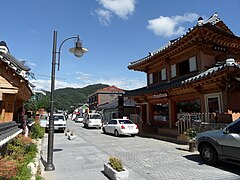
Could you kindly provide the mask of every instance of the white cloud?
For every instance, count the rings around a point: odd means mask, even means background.
[[[107,10],[99,9],[95,11],[98,16],[99,14],[98,18],[101,24],[107,26],[110,24],[110,20],[112,16],[111,12]]]
[[[180,35],[184,34],[185,30],[184,26],[181,25],[185,23],[186,22],[192,22],[198,19],[199,15],[195,13],[186,13],[182,16],[178,15],[169,17],[164,16],[160,16],[159,18],[148,20],[148,22],[147,29],[152,30],[155,35],[159,36],[168,37],[176,35]]]
[[[77,77],[74,79],[80,80],[86,83],[90,83],[93,82],[93,78],[94,79],[92,75],[86,73],[80,72],[76,72]]]
[[[134,78],[130,79],[126,77],[122,77],[102,78],[94,78],[93,76],[89,75],[83,76],[83,74],[81,74],[81,78],[76,78],[81,80],[81,82],[79,84],[78,82],[70,83],[63,80],[56,80],[55,83],[55,89],[60,89],[68,87],[77,88],[82,88],[87,86],[90,85],[101,83],[103,84],[114,85],[120,88],[127,90],[135,89],[140,88],[146,86],[146,84],[145,79],[138,78]],[[38,90],[45,90],[50,91],[50,89],[51,81],[49,80],[39,80],[41,79],[35,80],[34,79],[30,82],[36,86],[35,89]]]
[[[97,0],[97,2],[104,8],[96,10],[95,12],[99,17],[100,22],[104,25],[109,25],[111,19],[113,14],[114,14],[121,18],[122,19],[128,19],[129,16],[133,14],[134,10],[135,10],[136,0]]]

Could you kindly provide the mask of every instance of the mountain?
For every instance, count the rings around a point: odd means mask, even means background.
[[[94,85],[90,85],[83,88],[68,88],[58,89],[54,91],[54,108],[57,109],[66,110],[70,110],[71,108],[71,106],[78,107],[80,103],[84,103],[88,102],[88,96],[92,94],[98,90],[106,87],[109,87],[109,85],[103,84],[96,84]],[[50,92],[46,92],[48,97],[50,97]]]

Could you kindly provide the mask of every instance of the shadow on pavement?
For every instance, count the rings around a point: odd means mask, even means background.
[[[63,151],[63,149],[53,149],[53,152],[56,152]]]
[[[239,172],[240,166],[240,165],[233,164],[225,162],[221,162],[217,165],[213,167],[226,171],[239,175],[240,175],[240,170]],[[192,154],[194,155],[190,155],[182,156],[189,160],[196,162],[198,162],[198,165],[204,165],[199,155],[197,154]]]
[[[40,160],[41,162],[44,167],[46,167],[47,163],[43,158],[41,155]]]
[[[101,173],[110,180],[112,180],[107,176],[109,175],[105,174],[105,173],[102,169]]]

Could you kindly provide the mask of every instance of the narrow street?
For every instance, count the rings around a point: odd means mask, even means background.
[[[135,137],[115,137],[111,135],[102,134],[100,129],[84,129],[82,123],[76,123],[68,119],[67,124],[67,129],[73,131],[77,138],[73,140],[78,142],[78,137],[80,137],[110,156],[115,155],[121,159],[126,167],[131,169],[140,176],[145,179],[157,179],[155,180],[164,179],[239,179],[240,177],[239,167],[223,163],[217,167],[213,167],[201,163],[198,151],[193,153],[188,152],[188,145],[181,145],[151,138]]]

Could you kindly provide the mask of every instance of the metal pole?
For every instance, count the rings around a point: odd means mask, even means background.
[[[47,163],[45,167],[45,171],[54,171],[55,169],[54,165],[53,164],[53,151],[54,133],[54,120],[53,116],[54,106],[54,98],[55,80],[55,73],[56,57],[57,51],[56,53],[57,37],[57,31],[54,31],[53,42],[52,62],[51,82],[51,91],[50,108],[50,113],[49,124],[48,141],[48,148],[47,159]]]

